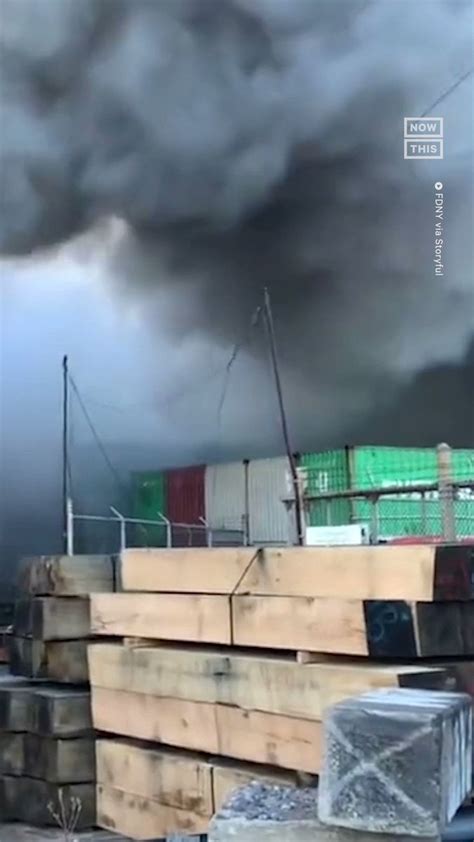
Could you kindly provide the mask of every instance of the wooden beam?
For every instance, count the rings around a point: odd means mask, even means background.
[[[232,598],[233,642],[237,646],[260,647],[385,658],[408,659],[423,657],[448,657],[474,654],[474,619],[470,603],[454,602],[432,603],[397,601],[370,601],[296,597],[237,596]]]
[[[142,637],[162,639],[230,644],[231,640],[229,597],[214,595],[178,594],[144,594],[122,593],[120,594],[96,594],[91,597],[91,631],[95,635]]]
[[[72,687],[44,686],[40,684],[35,686],[31,693],[32,722],[29,730],[40,735],[66,738],[89,735],[92,730],[92,719],[90,697],[90,690],[83,688]]]
[[[92,691],[93,722],[97,730],[134,738],[159,742],[172,746],[307,772],[314,774],[318,772],[320,759],[321,723],[253,711],[245,711],[236,707],[208,704],[153,696],[125,691],[115,691],[93,686]]]
[[[95,782],[95,740],[90,737],[67,739],[55,739],[28,734],[25,740],[25,766],[24,771],[27,776],[62,785],[74,783]]]
[[[99,784],[97,788],[97,824],[102,827],[138,840],[147,840],[161,838],[181,833],[188,835],[197,834],[206,834],[211,817],[204,817],[194,812],[187,810],[182,810],[162,804],[157,801],[131,794]]]
[[[224,547],[219,548],[132,549],[126,550],[120,556],[120,577],[123,590],[183,593],[232,594],[256,553],[255,548],[237,547]]]
[[[90,783],[84,783],[69,785],[62,787],[42,780],[25,777],[16,777],[4,775],[0,779],[0,794],[3,810],[3,819],[10,821],[19,821],[38,826],[57,826],[56,820],[52,817],[47,805],[52,804],[56,811],[58,807],[59,788],[62,790],[65,806],[69,811],[71,798],[78,799],[81,803],[82,807],[77,828],[79,830],[91,828],[96,825],[95,785]]]
[[[456,601],[474,599],[474,547],[460,544],[452,546],[407,545],[403,546],[302,547],[270,548],[262,549],[242,579],[237,590],[238,594],[336,598],[341,599],[426,601]]]
[[[209,818],[213,813],[212,765],[196,755],[180,753],[146,744],[116,738],[114,739],[98,739],[96,746],[97,770],[97,782],[108,788],[118,789],[184,811],[189,811]]]
[[[23,775],[25,770],[25,741],[26,735],[22,733],[0,733],[0,775]]]
[[[88,598],[61,597],[37,597],[30,599],[18,600],[15,607],[14,626],[14,635],[22,637],[30,637],[42,641],[80,639],[90,636],[90,610]]]
[[[30,689],[32,685],[27,679],[8,675],[0,678],[0,731],[23,732],[29,730],[31,723]]]
[[[446,670],[430,667],[374,664],[366,661],[355,662],[341,659],[304,666],[288,658],[243,653],[235,650],[220,650],[162,646],[129,648],[114,644],[96,644],[89,649],[90,683],[106,688],[207,703],[216,703],[276,714],[319,720],[325,708],[347,697],[375,688],[405,686],[446,689],[452,688],[452,681]]]
[[[11,669],[13,674],[25,676],[31,678],[43,678],[61,682],[79,684],[88,682],[87,649],[88,640],[54,641],[39,641],[28,638],[11,637]]]
[[[93,592],[109,592],[114,590],[115,575],[113,557],[104,555],[83,555],[81,556],[43,556],[24,559],[19,567],[18,585],[21,592],[31,595],[72,596],[83,596]]]
[[[236,646],[264,647],[278,649],[307,649],[332,653],[343,653],[353,655],[369,655],[368,650],[363,602],[354,600],[348,601],[299,597],[277,597],[240,596],[232,598],[233,641]]]

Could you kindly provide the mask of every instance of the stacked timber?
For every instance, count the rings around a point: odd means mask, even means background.
[[[80,827],[89,827],[95,824],[95,741],[93,736],[90,705],[90,695],[88,690],[26,680],[5,675],[0,678],[0,819],[11,821],[23,821],[35,824],[50,824],[54,822],[47,804],[57,805],[59,787],[63,790],[66,806],[72,797],[81,801]]]
[[[33,824],[56,824],[52,811],[58,812],[60,793],[66,808],[76,801],[81,803],[78,827],[89,828],[96,824],[95,797],[96,782],[95,763],[95,736],[92,725],[87,654],[87,647],[91,640],[90,595],[93,591],[112,591],[115,583],[114,562],[110,556],[56,556],[27,559],[22,563],[18,582],[19,598],[15,606],[12,635],[10,639],[10,675],[5,675],[0,686],[0,816],[9,821],[23,821]]]
[[[18,583],[20,597],[15,606],[13,633],[10,644],[11,673],[28,677],[75,684],[88,683],[87,647],[91,634],[89,595],[94,592],[112,592],[115,584],[114,559],[110,556],[45,556],[24,560],[21,566]]]
[[[122,592],[91,595],[91,632],[109,640],[88,647],[94,727],[114,740],[101,739],[97,745],[98,785],[98,824],[141,840],[178,832],[203,833],[210,815],[237,784],[253,779],[315,780],[321,765],[322,714],[327,707],[354,694],[378,688],[472,689],[474,644],[473,590],[474,548],[458,546],[368,547],[318,548],[128,550],[121,555],[119,570]],[[132,775],[127,759],[133,755],[136,768]]]

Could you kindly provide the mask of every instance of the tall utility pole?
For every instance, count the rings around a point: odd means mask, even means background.
[[[291,444],[283,395],[278,359],[273,318],[272,313],[270,296],[267,286],[264,289],[264,315],[268,333],[271,356],[280,414],[283,435],[292,478],[295,500],[295,506],[296,522],[298,545],[304,545],[303,523],[299,482],[295,460]]]
[[[69,455],[68,451],[69,435],[69,385],[68,356],[64,355],[62,364],[63,372],[63,437],[62,446],[63,450],[62,457],[62,514],[63,536],[63,550],[66,555],[68,551],[68,524],[69,472]]]

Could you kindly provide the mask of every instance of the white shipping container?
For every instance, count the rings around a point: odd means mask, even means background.
[[[214,529],[236,529],[241,530],[243,527],[245,511],[245,466],[243,462],[234,462],[207,466],[205,473],[205,497],[206,519],[210,527]]]
[[[287,476],[290,469],[287,457],[279,457],[266,459],[252,460],[249,465],[249,536],[251,544],[279,543],[286,544],[295,542],[296,530],[294,523],[294,505],[289,513],[282,499],[294,495],[289,495]]]

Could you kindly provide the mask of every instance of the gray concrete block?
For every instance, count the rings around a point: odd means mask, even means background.
[[[462,694],[396,689],[369,692],[359,697],[343,701],[329,710],[324,719],[324,748],[319,790],[319,818],[327,824],[370,832],[403,834],[422,837],[439,835],[452,818],[471,789],[472,769],[472,722],[471,697]]]
[[[270,786],[256,783],[248,786],[235,793],[212,822],[209,831],[209,842],[414,842],[412,837],[363,832],[329,826],[322,823],[318,817],[317,802],[317,790]],[[440,842],[440,836],[427,837],[426,842]]]

